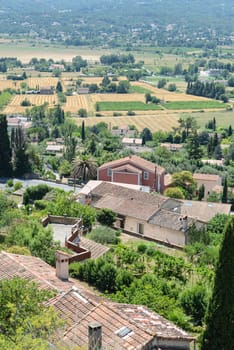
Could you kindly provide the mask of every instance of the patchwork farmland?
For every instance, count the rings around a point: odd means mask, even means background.
[[[125,124],[134,124],[141,131],[144,127],[148,127],[153,131],[160,130],[169,130],[176,125],[181,113],[190,113],[201,110],[206,112],[220,110],[225,110],[226,106],[220,102],[201,97],[189,95],[179,92],[170,92],[165,89],[160,89],[146,82],[132,82],[130,93],[126,94],[106,93],[102,93],[66,96],[66,101],[62,106],[65,112],[70,112],[73,116],[77,124],[81,124],[82,119],[77,118],[79,109],[86,109],[89,117],[85,119],[86,125],[93,125],[101,121],[105,122],[114,126],[119,126]],[[46,102],[51,107],[55,106],[59,102],[56,94],[52,95],[28,95],[23,94],[13,96],[10,102],[4,107],[3,112],[9,114],[23,113],[27,107],[21,106],[22,101],[26,99],[31,102],[31,106],[39,106]],[[72,87],[75,91],[77,78],[81,79],[83,84],[95,84],[100,85],[102,77],[82,77],[65,74],[60,79],[65,92]],[[55,88],[60,78],[49,76],[45,76],[37,77],[33,76],[25,80],[29,88],[38,88],[51,86]],[[0,91],[6,88],[19,89],[21,85],[22,81],[16,81],[6,80],[4,75],[0,81]],[[147,92],[161,100],[160,105],[150,104],[145,104],[145,94]],[[129,110],[135,112],[134,116],[127,115]],[[114,112],[118,112],[119,116],[113,116]],[[95,116],[97,112],[100,116]],[[119,80],[124,79],[122,76]],[[96,110],[98,104],[98,112]]]

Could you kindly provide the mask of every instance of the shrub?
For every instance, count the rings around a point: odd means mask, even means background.
[[[14,183],[13,184],[13,179],[8,179],[6,183],[8,187],[13,187]]]
[[[23,204],[27,205],[27,204],[35,202],[33,201],[35,200],[39,200],[43,198],[45,194],[49,192],[51,189],[50,187],[44,184],[40,184],[40,185],[28,187],[25,192],[23,198]]]
[[[103,208],[97,212],[97,219],[100,224],[107,226],[112,226],[116,219],[116,215],[112,210],[107,208]]]
[[[129,116],[133,116],[137,114],[133,111],[128,111],[127,114]]]
[[[16,191],[22,188],[22,182],[19,181],[15,183],[14,186],[14,190]]]
[[[97,228],[92,230],[90,234],[89,233],[89,238],[95,241],[96,242],[103,244],[117,244],[121,241],[120,240],[117,235],[118,235],[118,232],[110,228],[106,227],[99,227]]]

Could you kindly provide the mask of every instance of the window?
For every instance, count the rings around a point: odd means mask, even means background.
[[[108,168],[108,176],[112,176],[112,169],[110,168]]]
[[[119,329],[116,333],[119,337],[123,338],[128,336],[132,334],[133,332],[130,328],[126,327],[123,327]]]
[[[145,171],[144,172],[143,177],[144,175],[144,180],[148,180],[149,178],[149,173]]]
[[[138,233],[143,235],[144,233],[144,224],[140,223],[138,223],[137,226],[137,233]]]

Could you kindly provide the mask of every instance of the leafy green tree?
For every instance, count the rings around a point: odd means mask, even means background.
[[[172,92],[176,91],[177,88],[175,83],[170,83],[168,86],[168,91]]]
[[[146,128],[144,128],[141,133],[142,140],[142,144],[145,144],[145,142],[150,141],[152,141],[153,137],[151,132],[150,129]]]
[[[87,66],[87,61],[83,59],[82,58],[81,56],[77,56],[73,58],[72,61],[72,65],[73,69],[77,72],[79,72],[81,69],[82,68]]]
[[[12,166],[11,159],[12,153],[10,145],[9,136],[8,138],[7,123],[6,116],[2,114],[0,114],[0,177],[8,177],[12,175]]]
[[[196,188],[196,183],[193,178],[192,173],[188,171],[183,171],[181,172],[177,172],[172,175],[172,180],[171,187],[180,187],[183,191],[187,199],[191,199],[194,192]]]
[[[102,208],[104,209],[100,209],[97,213],[97,219],[102,225],[111,226],[113,225],[116,219],[116,215],[112,210],[107,208]]]
[[[87,110],[83,108],[80,108],[78,111],[78,113],[79,117],[84,118],[86,118],[88,114],[87,115]]]
[[[129,89],[130,89],[130,85],[129,81],[125,80],[121,80],[118,85],[117,89],[117,93],[128,93]]]
[[[146,105],[147,103],[152,101],[152,97],[150,93],[146,93],[145,96],[145,101]]]
[[[218,349],[233,350],[233,346],[234,324],[233,320],[234,310],[234,276],[233,272],[234,260],[234,255],[233,251],[234,243],[234,217],[230,217],[224,231],[224,237],[220,252],[219,258],[216,270],[213,292],[209,305],[206,318],[206,328],[203,334],[201,348],[201,350],[216,350]]]
[[[9,349],[17,348],[18,345],[25,341],[25,337],[33,343],[33,339],[38,341],[47,340],[49,336],[61,323],[54,310],[45,306],[44,302],[48,300],[53,294],[53,293],[41,289],[40,290],[36,284],[25,279],[16,278],[0,281],[0,303],[1,307],[0,318],[0,344],[5,342],[9,344]]]
[[[200,284],[196,284],[191,287],[186,288],[182,293],[180,296],[180,300],[181,304],[187,315],[192,317],[195,325],[202,325],[205,315],[206,309],[208,305],[208,293],[207,286],[205,286]]]
[[[185,199],[185,196],[183,190],[179,187],[172,187],[174,188],[169,188],[164,191],[164,195],[171,198],[181,199]]]

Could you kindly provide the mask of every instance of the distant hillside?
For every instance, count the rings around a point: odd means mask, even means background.
[[[0,0],[0,32],[12,35],[25,34],[55,41],[62,41],[68,44],[109,44],[116,45],[121,44],[121,40],[130,44],[145,42],[151,44],[167,46],[171,45],[182,46],[203,46],[211,42],[215,45],[231,43],[231,35],[234,30],[234,4],[232,0],[224,0],[220,3],[212,0],[141,0],[137,1],[133,0],[40,0],[33,1],[25,0]]]

